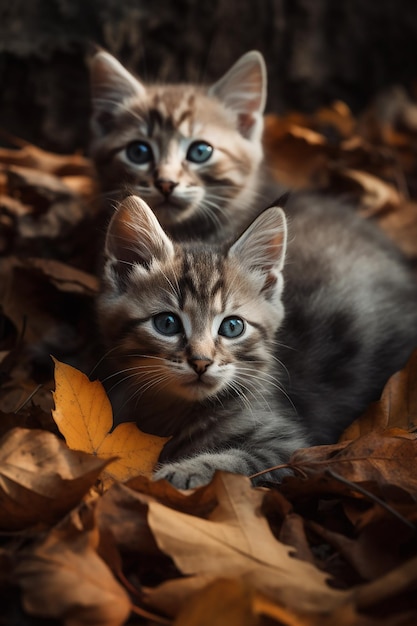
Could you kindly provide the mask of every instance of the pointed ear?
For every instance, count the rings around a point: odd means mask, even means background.
[[[254,270],[264,278],[264,283],[261,291],[265,292],[271,290],[277,282],[279,274],[283,268],[285,258],[287,235],[286,219],[283,210],[278,207],[271,207],[264,211],[247,229],[232,246],[229,251],[229,257],[236,259],[250,270]]]
[[[209,89],[209,94],[215,96],[221,100],[227,108],[234,110],[238,116],[239,129],[242,135],[249,139],[260,139],[263,127],[263,113],[266,101],[267,85],[266,69],[263,57],[259,51],[250,51],[241,57],[224,76]]]
[[[138,264],[148,270],[154,260],[164,261],[174,256],[174,246],[163,230],[153,212],[145,202],[136,196],[128,196],[120,205],[110,221],[107,233],[105,247],[106,255],[117,263],[116,269],[119,274],[127,274],[133,265]]]
[[[90,78],[93,112],[93,121],[99,126],[95,130],[106,130],[112,117],[112,115],[123,101],[129,98],[134,97],[144,98],[146,93],[146,89],[144,85],[124,68],[112,55],[104,51],[99,51],[92,59],[90,65]]]

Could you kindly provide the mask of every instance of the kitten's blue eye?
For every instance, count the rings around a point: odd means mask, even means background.
[[[234,338],[238,337],[244,333],[245,327],[244,321],[238,317],[226,317],[222,322],[217,333],[228,338]]]
[[[211,156],[213,152],[213,147],[206,142],[202,141],[196,141],[191,144],[188,149],[186,156],[187,160],[197,163],[203,163],[207,161]]]
[[[136,164],[144,164],[149,162],[153,160],[153,153],[151,148],[149,144],[143,141],[132,141],[126,148],[126,155],[128,159],[132,162]]]
[[[159,313],[153,317],[153,324],[156,330],[163,335],[172,336],[183,332],[183,327],[180,318],[176,315],[172,313],[167,312],[165,313]]]

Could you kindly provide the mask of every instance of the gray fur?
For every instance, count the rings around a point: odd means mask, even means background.
[[[397,249],[370,223],[357,216],[349,207],[308,195],[300,195],[288,211],[288,249],[283,271],[284,287],[282,292],[282,262],[285,246],[282,212],[271,208],[230,248],[197,243],[164,247],[164,234],[138,199],[122,206],[110,224],[102,291],[98,304],[99,323],[112,353],[108,360],[112,376],[109,387],[117,381],[111,394],[117,420],[135,419],[141,429],[160,435],[174,435],[162,452],[155,478],[165,478],[181,489],[207,483],[217,469],[250,475],[286,462],[295,449],[313,444],[335,442],[345,427],[378,397],[388,377],[403,366],[417,341],[417,288],[415,279]],[[194,355],[214,361],[200,379],[219,367],[219,378],[227,379],[228,361],[234,361],[234,377],[215,392],[190,400],[176,376],[195,376],[187,360]],[[148,317],[164,310],[191,317],[192,331],[184,326],[184,332],[168,342],[153,331]],[[213,316],[243,315],[254,325],[248,336],[236,342],[213,335]],[[154,260],[145,263],[138,238],[143,237],[145,223],[147,248],[155,241]],[[175,374],[155,380],[161,365]],[[121,242],[120,223],[126,239]],[[219,315],[219,302],[226,309]],[[124,371],[138,365],[140,369]]]

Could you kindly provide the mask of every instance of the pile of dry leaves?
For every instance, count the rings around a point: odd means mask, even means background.
[[[95,183],[89,161],[79,155],[57,156],[9,137],[10,149],[0,149],[0,595],[2,623],[25,625],[49,624],[86,625],[152,624],[253,626],[257,625],[318,626],[399,626],[417,623],[417,434],[417,351],[404,369],[390,379],[380,400],[346,431],[339,444],[296,451],[290,462],[295,474],[279,485],[252,488],[247,477],[218,473],[209,486],[183,493],[166,484],[148,480],[164,440],[140,433],[133,424],[122,424],[111,433],[111,408],[99,382],[91,382],[76,366],[88,362],[94,318],[95,264],[103,233]],[[380,97],[359,120],[340,102],[311,116],[268,117],[265,136],[267,154],[276,176],[293,187],[309,186],[354,197],[367,218],[377,220],[413,261],[417,263],[417,108],[400,89]]]

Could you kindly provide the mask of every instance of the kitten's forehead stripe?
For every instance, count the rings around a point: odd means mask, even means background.
[[[195,105],[196,95],[193,93],[189,94],[188,98],[184,98],[184,95],[175,90],[171,92],[156,93],[152,99],[148,114],[148,119],[149,123],[148,130],[149,136],[154,136],[158,131],[163,132],[173,132],[180,129],[181,125],[191,135],[194,123]],[[184,124],[187,120],[189,124]]]
[[[156,127],[159,127],[160,131],[171,132],[174,130],[175,126],[174,122],[171,116],[165,115],[157,108],[150,109],[148,114],[149,124],[149,136],[153,136],[156,132]]]
[[[215,297],[219,291],[222,292],[224,288],[224,281],[222,277],[219,277],[216,282],[215,282],[211,288],[210,295],[211,298],[215,298]]]
[[[225,305],[224,290],[223,265],[220,256],[211,252],[206,250],[204,254],[199,254],[195,255],[191,250],[183,254],[181,271],[178,280],[180,296],[179,301],[180,308],[183,308],[187,293],[202,302],[206,302],[213,301],[219,292],[221,296],[221,305],[223,309]]]
[[[176,124],[179,126],[185,121],[189,118],[190,120],[190,127],[192,126],[191,121],[193,117],[193,113],[191,109],[189,109],[182,112],[180,112],[180,114],[177,120],[176,119]]]

